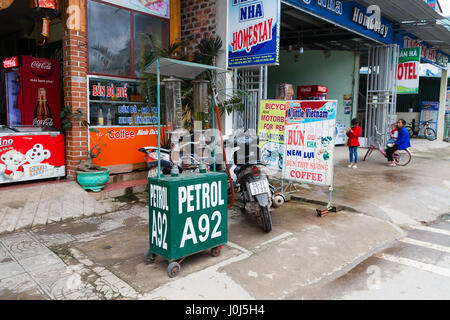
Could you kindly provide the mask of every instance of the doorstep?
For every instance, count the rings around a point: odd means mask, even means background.
[[[138,179],[136,180],[124,181],[118,182],[108,183],[103,190],[99,192],[95,192],[89,191],[89,194],[93,197],[98,201],[104,200],[109,198],[113,198],[127,195],[135,193],[145,192],[147,189],[148,179]]]

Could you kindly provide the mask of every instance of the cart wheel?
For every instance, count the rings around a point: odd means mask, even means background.
[[[151,253],[148,251],[144,253],[143,258],[143,259],[146,264],[146,265],[153,264],[155,261],[155,255]]]
[[[181,267],[179,263],[175,262],[170,262],[172,263],[169,263],[167,271],[170,278],[172,278],[176,277],[179,273],[181,269]]]
[[[220,255],[221,251],[222,248],[220,247],[213,247],[215,248],[211,248],[210,253],[212,257],[218,257]]]

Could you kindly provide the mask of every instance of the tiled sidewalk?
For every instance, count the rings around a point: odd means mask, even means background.
[[[115,203],[111,200],[97,201],[89,193],[84,190],[75,182],[71,181],[39,185],[14,189],[0,189],[0,234],[10,232],[21,229],[63,221],[69,219],[85,217],[114,211],[118,209],[121,203]]]
[[[23,300],[75,300],[124,299],[135,299],[140,295],[132,287],[105,268],[92,262],[81,252],[73,248],[69,248],[70,252],[54,249],[72,243],[79,243],[101,238],[110,232],[124,227],[129,218],[134,220],[138,224],[148,224],[147,210],[141,206],[135,206],[134,208],[115,212],[97,217],[92,217],[71,222],[36,228],[30,231],[16,232],[0,236],[0,300],[18,299]]]
[[[70,299],[74,297],[78,299],[99,299],[94,292],[93,288],[87,285],[82,285],[81,279],[79,273],[69,267],[54,253],[46,247],[31,233],[20,233],[0,239],[0,283],[3,290],[2,293],[7,295],[19,291],[21,296],[15,296],[20,299]],[[8,296],[2,297],[0,295],[0,299],[8,299]]]

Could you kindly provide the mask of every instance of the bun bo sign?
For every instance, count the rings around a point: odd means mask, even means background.
[[[320,185],[332,186],[333,180],[333,162],[337,101],[288,101],[286,111],[286,122],[284,138],[284,155],[283,178],[290,181]]]
[[[228,35],[229,40],[228,47],[229,56],[228,63],[228,67],[244,67],[256,65],[271,65],[279,63],[280,21],[280,16],[281,0],[228,0]]]

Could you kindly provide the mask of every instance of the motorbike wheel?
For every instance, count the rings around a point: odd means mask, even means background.
[[[269,233],[272,229],[272,224],[270,211],[268,206],[263,206],[265,207],[261,207],[262,219],[263,224],[263,228],[266,233]]]

